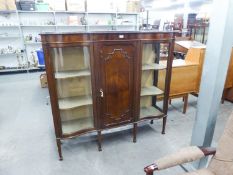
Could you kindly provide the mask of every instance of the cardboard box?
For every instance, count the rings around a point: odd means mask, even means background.
[[[85,0],[66,0],[66,3],[67,11],[73,11],[84,12],[85,10]]]
[[[16,10],[16,7],[15,0],[0,0],[0,10]]]
[[[127,2],[127,12],[132,12],[132,13],[136,12],[140,12],[140,2],[137,0],[131,0]]]
[[[40,76],[40,83],[42,88],[44,88],[48,87],[47,78],[47,77],[46,73],[42,74]]]
[[[43,0],[43,3],[48,3],[49,7],[48,6],[49,10],[56,10],[54,8],[55,4],[54,6],[55,2],[55,0]]]
[[[8,10],[16,10],[16,7],[15,0],[7,0],[7,5],[6,5]]]
[[[0,0],[0,10],[7,10],[6,7],[6,0]]]
[[[66,4],[65,0],[52,0],[48,1],[45,1],[49,3],[50,7],[51,10],[60,11],[66,11]]]
[[[68,19],[68,25],[80,25],[80,20],[78,16],[72,15],[73,16],[69,16]]]
[[[87,0],[87,11],[90,12],[116,12],[116,8],[115,5],[114,0],[101,0],[101,2],[100,2],[96,0]]]

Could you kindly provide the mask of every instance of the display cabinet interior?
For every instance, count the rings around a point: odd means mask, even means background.
[[[74,47],[64,47],[52,48],[51,57],[53,62],[54,78],[55,76],[57,95],[61,121],[62,131],[64,135],[73,133],[81,130],[86,129],[94,128],[93,111],[92,105],[93,103],[92,99],[91,78],[90,55],[90,51],[89,47],[85,46],[78,46]]]
[[[142,55],[141,82],[141,86],[140,109],[140,119],[151,118],[151,119],[156,118],[161,118],[165,116],[166,115],[166,111],[164,108],[164,101],[167,101],[164,97],[165,93],[166,77],[166,71],[168,66],[167,64],[167,60],[169,57],[169,52],[168,54],[169,46],[170,48],[169,43],[154,42],[151,42],[147,43],[143,43],[142,50]],[[162,79],[163,83],[160,83],[164,85],[162,86],[158,87],[158,77],[161,72],[164,72],[165,74],[164,78]]]

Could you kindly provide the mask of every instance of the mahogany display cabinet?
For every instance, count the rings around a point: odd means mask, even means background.
[[[162,133],[164,134],[165,130],[167,115],[169,91],[174,43],[174,32],[141,32],[137,31],[133,32],[124,32],[116,31],[114,32],[67,33],[45,33],[41,34],[43,48],[45,57],[45,61],[52,111],[58,150],[60,160],[62,160],[61,144],[61,140],[78,136],[90,132],[97,132],[97,138],[98,148],[101,152],[101,131],[107,129],[121,126],[131,124],[133,129],[133,141],[136,142],[136,134],[138,122],[150,120],[152,124],[154,119],[162,119]],[[159,73],[163,75],[164,79],[160,88],[157,85]]]

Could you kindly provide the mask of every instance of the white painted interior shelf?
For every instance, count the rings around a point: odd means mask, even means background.
[[[149,63],[151,64],[146,64],[142,65],[142,70],[159,70],[166,69],[166,66],[161,64],[153,63]]]
[[[152,106],[148,106],[150,107],[141,107],[140,110],[140,118],[148,117],[153,116],[162,116],[163,114],[163,113],[154,107]]]
[[[58,102],[59,104],[59,109],[62,110],[67,110],[82,106],[89,105],[93,104],[92,103],[92,97],[90,96],[78,96],[76,97],[69,97],[61,99],[60,98]]]
[[[55,73],[55,78],[58,79],[63,79],[76,77],[85,76],[90,76],[91,74],[89,69],[84,69],[86,70],[73,71],[69,71],[59,72]]]
[[[66,121],[62,121],[62,129],[63,133],[68,134],[75,132],[75,131],[89,128],[93,128],[93,116],[87,118],[83,118],[72,120]]]
[[[160,95],[164,93],[163,91],[158,88],[154,86],[149,86],[151,87],[142,87],[141,90],[141,96],[156,95]]]

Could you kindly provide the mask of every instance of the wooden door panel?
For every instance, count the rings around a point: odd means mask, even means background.
[[[100,50],[100,63],[101,73],[100,77],[101,83],[101,88],[103,91],[104,96],[101,101],[101,109],[102,127],[108,127],[114,125],[125,123],[132,121],[133,99],[133,72],[134,66],[133,62],[134,54],[134,49],[133,45],[129,44],[121,45],[103,45]]]

